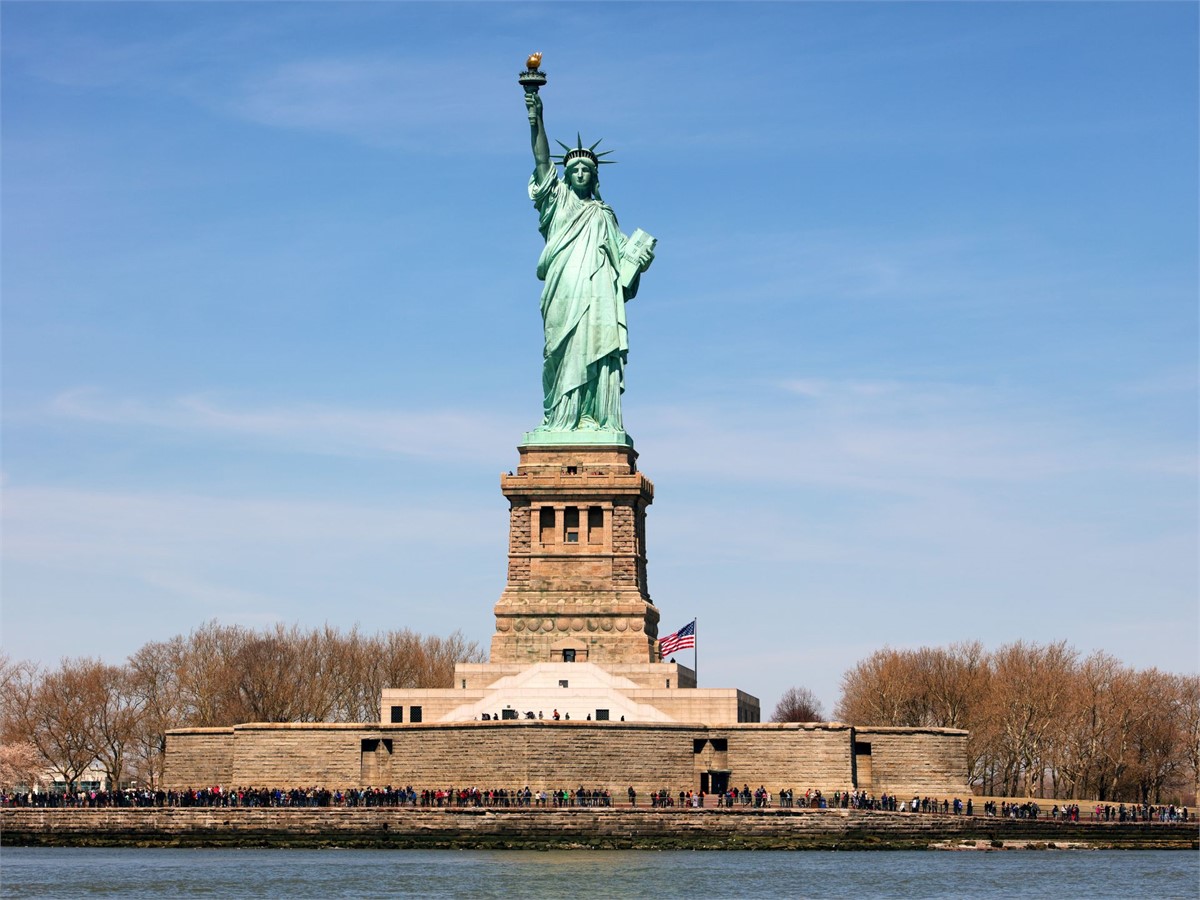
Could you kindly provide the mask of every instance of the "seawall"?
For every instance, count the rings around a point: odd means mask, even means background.
[[[518,809],[243,808],[204,808],[0,809],[0,844],[7,846],[196,846],[535,849],[573,848],[630,849],[990,849],[1075,847],[1145,849],[1199,849],[1200,839],[1195,823],[1081,823],[850,810],[789,810]]]

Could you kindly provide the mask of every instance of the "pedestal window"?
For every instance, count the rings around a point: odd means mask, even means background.
[[[587,511],[587,540],[589,544],[602,544],[604,541],[604,522],[603,509],[599,507],[589,507]]]

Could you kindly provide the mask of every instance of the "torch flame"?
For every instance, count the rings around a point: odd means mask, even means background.
[[[527,59],[526,66],[530,71],[537,70],[543,55],[540,51],[532,53]]]

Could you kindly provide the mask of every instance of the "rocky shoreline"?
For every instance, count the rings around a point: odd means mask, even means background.
[[[579,809],[203,808],[0,809],[0,846],[393,848],[400,849],[749,849],[1006,851],[1072,849],[1200,849],[1200,833],[1194,823],[1065,823],[1044,819],[1011,819],[848,810],[656,810],[647,808]]]

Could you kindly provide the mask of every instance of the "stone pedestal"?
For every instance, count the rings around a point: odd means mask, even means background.
[[[591,662],[598,663],[657,663],[658,610],[651,602],[646,585],[645,512],[653,498],[653,484],[637,471],[633,447],[614,445],[524,445],[519,448],[520,460],[516,474],[501,476],[501,488],[510,503],[510,542],[507,586],[494,610],[497,624],[491,647],[491,663]]]

